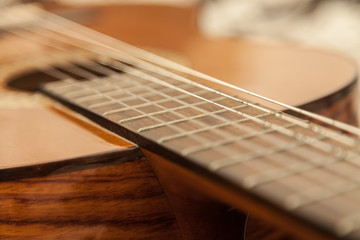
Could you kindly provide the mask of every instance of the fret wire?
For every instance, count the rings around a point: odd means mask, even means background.
[[[217,171],[223,168],[246,161],[252,160],[252,159],[265,156],[284,151],[301,146],[306,144],[311,145],[311,143],[307,143],[302,141],[297,141],[297,142],[289,144],[285,144],[262,150],[257,151],[244,156],[245,155],[239,155],[229,158],[225,160],[221,160],[215,161],[209,164],[208,168],[214,171]],[[321,141],[325,139],[327,137],[321,136],[318,137],[313,140],[316,141]]]
[[[70,98],[76,98],[80,99],[86,97],[88,97],[84,99],[87,100],[95,100],[98,98],[94,97],[93,96],[95,95],[90,95],[94,93],[93,92],[90,94],[85,96],[82,96],[81,93],[79,95],[79,91],[81,90],[76,90],[78,91],[72,91],[68,93],[74,93],[69,95],[71,96],[68,96],[68,94],[64,94],[64,97],[72,99]],[[90,109],[92,105],[89,105],[91,106],[88,106]],[[86,91],[89,91],[87,88]],[[100,103],[103,104],[105,103]]]
[[[355,212],[355,213],[341,217],[336,223],[335,226],[336,231],[341,235],[345,235],[351,232],[356,229],[360,229],[360,212]],[[352,179],[351,184],[349,184],[349,179],[343,175],[333,170],[328,170],[333,173],[340,176],[345,179],[342,185],[337,184],[337,192],[332,191],[330,195],[326,198],[334,197],[341,194],[355,192],[353,191],[359,190],[360,186],[360,179],[358,178]],[[290,205],[291,209],[297,208],[303,205],[298,203],[301,202],[301,196],[299,200],[295,193],[295,195],[291,196],[290,200],[288,200],[288,204]],[[351,195],[346,198],[350,201],[357,204],[359,199]],[[307,203],[311,203],[311,202],[324,200],[324,197],[311,201],[307,198]]]
[[[128,109],[126,108],[120,108],[122,109],[117,109],[108,111],[102,114],[104,116],[111,114],[120,112]],[[160,99],[152,102],[159,104],[157,103],[163,103],[171,101],[168,99]],[[145,104],[140,104],[135,106],[133,106],[137,108],[142,107],[151,106],[153,104],[149,103],[143,103]],[[142,95],[144,97],[150,96],[156,94],[153,92],[150,93]],[[187,96],[188,95],[183,94],[183,95],[177,97],[180,99],[181,99]],[[163,89],[163,92],[167,92],[171,89],[168,89],[168,91],[164,91]],[[135,97],[131,97],[132,98],[136,98]],[[121,99],[122,101],[125,99]],[[129,98],[127,99],[130,99],[130,97]],[[126,98],[125,100],[127,100]]]
[[[285,200],[285,204],[286,208],[293,210],[297,208],[301,207],[312,202],[320,201],[343,193],[350,192],[356,189],[360,188],[360,179],[356,179],[355,184],[353,180],[349,186],[349,179],[338,173],[332,170],[323,168],[325,171],[329,171],[333,174],[337,175],[344,179],[343,182],[345,184],[335,186],[335,189],[327,189],[326,194],[321,194],[321,189],[328,188],[333,188],[333,185],[325,185],[321,182],[314,180],[309,179],[318,183],[322,186],[310,190],[315,193],[312,198],[308,197],[304,199],[303,192],[298,192],[293,194],[289,196]],[[331,156],[326,158],[327,161],[324,164],[319,161],[315,162],[308,162],[306,163],[312,167],[300,168],[297,166],[293,167],[286,165],[288,169],[284,170],[279,170],[279,169],[271,171],[272,174],[270,176],[265,172],[263,172],[259,175],[251,175],[244,178],[242,182],[245,187],[250,188],[269,182],[276,180],[284,179],[286,182],[286,177],[295,174],[301,173],[322,166],[322,167],[343,160],[343,159],[336,157]],[[219,161],[220,163],[223,162],[228,161],[229,164],[225,164],[225,166],[220,166],[214,170],[216,171],[225,167],[251,160],[257,157],[262,157],[271,158],[271,154],[276,153],[279,149],[274,148],[272,152],[271,148],[270,151],[262,154],[251,156],[251,154],[245,157],[241,155],[231,158],[231,159]],[[290,148],[285,146],[284,151],[294,148],[299,146],[294,146]],[[211,164],[218,164],[216,161]],[[318,194],[316,191],[316,189],[320,191]],[[259,177],[264,177],[261,179],[259,181]],[[321,141],[325,139],[319,139]],[[306,179],[309,178],[305,176]],[[323,136],[320,138],[324,138]]]
[[[66,27],[62,30],[68,30],[68,36],[72,36],[79,33],[76,31],[72,30],[72,27],[76,27],[84,32],[77,38],[90,43],[95,43],[101,46],[105,45],[106,48],[117,52],[120,52],[117,46],[127,49],[130,53],[126,55],[132,55],[137,57],[140,61],[144,62],[144,59],[149,62],[153,62],[162,66],[185,73],[231,88],[264,100],[270,102],[312,118],[331,125],[360,136],[360,130],[357,128],[344,123],[315,114],[308,111],[297,108],[262,96],[212,77],[177,63],[138,48],[126,43],[87,28],[81,25],[60,17],[54,14],[47,13],[46,11],[42,10],[44,15],[46,14],[50,20],[47,21],[58,26],[64,25],[73,26],[69,28]],[[357,139],[353,139],[352,146],[357,146],[358,143]],[[108,42],[107,44],[101,44],[101,41]],[[115,44],[115,47],[110,46]],[[324,133],[318,132],[322,134]],[[335,134],[333,133],[329,135]]]
[[[91,109],[102,106],[112,104],[110,103],[114,103],[111,101],[106,101],[108,102],[93,104],[89,105],[87,108]],[[134,95],[132,96],[117,98],[116,99],[120,101],[125,101],[138,99],[138,95]],[[102,116],[105,116],[109,114],[123,111],[129,108],[123,108],[119,111],[115,110],[111,110],[105,113],[107,113],[108,114],[103,113]],[[137,89],[140,87],[138,86],[133,86],[125,89],[129,90],[128,91],[132,89]],[[143,97],[150,96],[154,94],[152,93],[145,93],[147,94],[142,94]],[[117,88],[117,92],[124,92],[124,89],[122,88]],[[143,105],[145,104],[141,104],[133,107],[140,107],[138,106]],[[110,96],[112,95],[107,94]],[[100,79],[103,80],[105,79]],[[147,84],[150,85],[152,84]],[[150,105],[152,104],[147,104]]]
[[[242,119],[241,119],[225,123],[207,127],[208,128],[203,128],[194,130],[190,132],[190,134],[194,133],[198,133],[212,129],[217,128],[219,128],[231,125],[245,122],[250,120],[251,119],[244,118]],[[159,139],[159,143],[164,143],[164,142],[173,140],[187,135],[189,133],[179,133],[179,134],[167,137],[162,137],[164,138]],[[259,118],[271,115],[268,113],[264,113],[262,114],[261,114],[255,116]],[[236,108],[241,108],[246,106],[248,105],[241,105],[243,106],[239,106]],[[183,150],[187,152],[187,154],[190,154],[193,153],[190,151],[191,153],[188,153],[187,150]],[[200,147],[202,147],[207,148],[204,145]],[[225,141],[227,140],[223,140],[221,141]],[[235,137],[236,138],[239,136]]]
[[[81,103],[91,100],[95,100],[96,98],[100,98],[103,96],[99,95],[95,95],[93,96],[85,96],[77,99],[77,103]],[[116,93],[120,93],[125,91],[124,90],[119,88],[118,88],[113,91],[114,92],[116,92],[112,94],[108,94],[109,96],[116,95]],[[137,86],[133,86],[127,89],[132,89],[134,88],[135,89],[139,87]],[[134,96],[133,98],[135,98]]]
[[[68,92],[63,94],[64,97],[72,99],[73,98],[77,98],[86,97],[90,95],[82,95],[84,92],[87,93],[90,91],[88,89],[84,89],[82,90],[76,90]],[[100,89],[98,88],[96,88],[100,91],[104,91]]]
[[[347,157],[341,154],[337,155],[332,155],[327,157],[327,162],[323,163],[320,161],[307,162],[307,164],[312,164],[314,167],[325,166],[332,163],[340,161],[344,161],[351,162],[351,160],[355,161],[353,158],[357,159],[356,163],[359,167],[360,163],[359,160],[358,155],[353,154],[349,154]],[[244,160],[238,158],[242,157],[242,155],[238,155],[224,160],[220,160],[216,162],[211,163],[211,170],[212,168],[215,172],[216,171],[222,168],[228,167],[232,165],[234,165],[238,163],[244,162]],[[324,136],[319,136],[318,139],[320,142],[328,138]],[[265,183],[265,181],[263,182],[259,182],[259,184]],[[291,147],[287,150],[290,150],[294,147]],[[294,148],[298,147],[295,144]],[[269,179],[269,181],[273,180],[274,179]],[[295,171],[298,168],[294,168]],[[264,157],[266,153],[265,152]],[[359,182],[360,184],[360,179]]]
[[[249,121],[249,119],[238,119],[240,120],[230,121],[222,124],[214,125],[194,130],[187,132],[181,133],[174,135],[166,137],[163,137],[158,140],[158,143],[163,143],[167,141],[174,140],[178,138],[193,134],[195,134],[214,129],[223,127],[240,123],[247,121]],[[138,132],[146,131],[147,130],[154,129],[161,126],[155,125],[140,129],[139,128]],[[191,117],[191,119],[199,118],[204,116],[207,114],[199,114],[201,115],[196,115]],[[241,109],[239,108],[247,107],[247,105],[239,105],[241,106],[231,107],[234,109]],[[223,109],[212,112],[216,114],[225,112],[226,110]],[[259,114],[257,117],[261,117]],[[169,123],[166,123],[166,124],[170,124]],[[173,124],[174,123],[170,123],[171,124]]]
[[[184,149],[181,153],[185,156],[196,153],[197,152],[213,148],[222,146],[230,143],[247,139],[267,134],[273,132],[277,131],[276,130],[269,128],[268,128],[261,131],[254,132],[243,135],[238,136],[231,138],[205,144],[201,145],[202,146],[197,146]],[[285,127],[285,128],[289,128],[297,125],[292,123],[286,126]]]
[[[286,201],[289,209],[293,209],[301,207],[306,204],[314,202],[318,202],[338,195],[354,191],[360,189],[360,182],[358,179],[354,182],[353,180],[350,184],[347,178],[346,177],[343,181],[342,180],[343,184],[320,186],[316,188],[305,191],[299,193],[295,193],[287,197]],[[316,192],[312,195],[313,197],[311,198],[306,195],[310,194],[308,192]],[[321,194],[324,188],[326,189],[325,194]],[[351,200],[355,200],[357,203],[357,200],[352,198],[348,198]],[[336,172],[331,171],[332,173],[337,174]],[[360,226],[358,223],[358,229]],[[346,218],[352,216],[347,216]],[[338,221],[341,222],[341,220]]]
[[[128,109],[129,108],[122,108],[120,109],[110,110],[106,112],[103,113],[102,116],[106,116],[110,114],[118,113]],[[134,107],[138,108],[141,107],[145,107],[150,106],[153,104],[151,103],[145,103],[134,106]],[[152,102],[159,104],[160,103],[170,102],[169,101],[171,100],[167,99],[160,99],[158,100]],[[187,96],[188,95],[183,94],[183,95],[177,97],[180,99],[181,99]],[[153,95],[154,95],[154,93],[150,93]],[[143,97],[147,97],[145,96],[143,95]],[[173,107],[172,110],[174,110]],[[122,98],[121,100],[123,100]],[[141,117],[140,115],[139,117]]]
[[[353,182],[351,184],[345,180],[341,186],[335,185],[327,185],[329,186],[324,185],[317,187],[298,192],[290,195],[285,198],[285,205],[287,209],[292,210],[314,202],[318,202],[340,194],[353,191],[359,189],[360,185]]]
[[[308,161],[304,156],[304,149],[299,155],[307,162],[301,162],[299,167],[299,163],[294,164],[290,165],[289,164],[281,165],[283,169],[279,169],[274,170],[272,169],[268,171],[264,171],[259,174],[255,174],[245,177],[244,181],[248,187],[254,187],[254,186],[270,182],[275,180],[279,180],[288,176],[300,173],[306,172],[319,167],[323,167],[340,161],[342,159],[326,156],[328,155],[319,156],[315,156],[314,160]],[[271,154],[265,158],[273,159]],[[231,159],[236,159],[242,156],[240,154],[239,157],[234,157]],[[287,150],[291,153],[293,148]],[[312,152],[311,155],[314,156],[314,152]],[[337,175],[341,176],[338,173]],[[302,147],[302,145],[298,147]],[[320,139],[323,140],[325,139]],[[327,170],[330,171],[332,170]]]
[[[181,119],[170,121],[156,125],[154,125],[138,129],[138,133],[143,132],[165,126],[172,124],[180,123],[188,120],[192,120],[198,118],[200,118],[208,115],[205,113],[197,115],[196,115],[189,117],[186,119]],[[227,111],[226,109],[222,109],[213,112],[214,114],[223,113]],[[234,107],[232,108],[237,109],[244,107],[247,107],[247,105],[243,105]]]
[[[334,158],[330,161],[329,161],[325,164],[316,163],[310,162],[302,163],[300,167],[299,164],[290,165],[286,165],[286,169],[280,169],[272,170],[268,172],[265,171],[258,175],[253,175],[245,177],[243,181],[244,181],[244,185],[245,185],[249,188],[254,187],[258,185],[267,183],[276,180],[282,179],[288,176],[289,176],[311,170],[321,166],[325,166],[326,164],[330,164],[339,160]],[[271,156],[266,156],[267,158],[271,158]]]
[[[103,96],[99,95],[94,95],[92,96],[87,96],[81,97],[76,100],[78,103],[82,103],[82,102],[90,100],[95,100],[96,98],[100,98]],[[109,96],[115,95],[124,91],[123,88],[120,88],[106,92]],[[136,99],[136,96],[130,96],[132,97],[118,98],[122,100],[127,100],[131,98],[134,99]],[[133,86],[126,88],[129,90],[133,89],[137,89],[139,87],[137,86]],[[151,85],[155,83],[147,83],[147,85]],[[149,96],[154,93],[150,93],[148,94]],[[89,108],[92,108],[90,104]],[[127,82],[130,82],[128,79]],[[104,80],[104,78],[101,79]],[[66,96],[66,94],[63,95]]]
[[[122,119],[120,123],[124,123],[135,120],[140,120],[138,119],[144,118],[150,116],[154,116],[165,113],[171,111],[173,112],[174,111],[188,108],[190,106],[186,105],[184,105],[180,106],[171,108],[167,108],[163,110],[155,112],[150,113],[145,116],[144,115],[140,116],[130,117],[131,118]],[[205,102],[200,102],[196,103],[190,105],[192,106],[199,106],[205,104]],[[216,98],[211,100],[221,100],[222,98],[223,97],[220,97]],[[189,118],[187,118],[183,120],[189,120]],[[151,103],[158,103],[155,101]],[[178,98],[176,99],[182,99],[180,98],[176,97]],[[136,131],[139,132],[139,130]],[[137,107],[139,106],[134,106]]]

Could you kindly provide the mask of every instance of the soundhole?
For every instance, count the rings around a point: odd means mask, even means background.
[[[57,81],[67,79],[74,79],[80,81],[84,81],[96,77],[100,78],[110,76],[108,74],[116,72],[118,73],[122,71],[105,64],[94,61],[85,63],[68,63],[35,70],[32,71],[28,71],[10,78],[8,82],[7,81],[7,86],[13,89],[31,92],[38,91],[41,87],[45,83]]]

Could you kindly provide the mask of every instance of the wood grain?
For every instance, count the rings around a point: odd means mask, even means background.
[[[174,217],[171,212],[170,208],[159,184],[146,161],[142,159],[136,161],[99,167],[95,165],[94,168],[79,171],[47,176],[42,178],[31,178],[0,182],[0,239],[18,240],[39,239],[175,239],[179,237]]]

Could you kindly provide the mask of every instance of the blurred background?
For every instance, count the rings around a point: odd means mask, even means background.
[[[210,35],[220,37],[246,36],[259,39],[295,41],[299,43],[313,45],[328,48],[334,48],[350,55],[360,62],[360,0],[43,0],[43,2],[58,2],[70,4],[98,4],[121,3],[152,3],[185,5],[190,4],[201,4],[201,13],[198,21],[201,30]],[[1,0],[0,5],[8,5],[20,1],[18,0]]]
[[[265,38],[276,40],[276,39],[287,40],[328,48],[333,48],[345,52],[360,61],[360,1],[342,0],[216,0],[214,1],[207,1],[204,5],[200,24],[202,28],[206,33],[217,36],[230,36],[241,35]]]

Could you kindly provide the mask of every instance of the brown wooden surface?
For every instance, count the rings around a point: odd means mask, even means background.
[[[89,169],[43,177],[0,182],[0,239],[8,240],[53,239],[156,239],[178,239],[179,235],[174,217],[158,182],[147,162],[143,159],[136,161],[99,167],[96,163]]]

